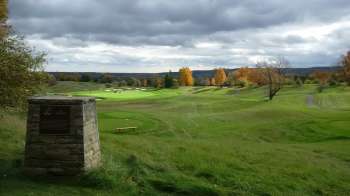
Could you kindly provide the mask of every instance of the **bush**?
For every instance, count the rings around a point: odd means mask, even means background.
[[[235,82],[235,86],[242,87],[240,88],[248,86],[248,83],[242,80],[239,80]]]
[[[308,79],[306,79],[304,83],[305,84],[318,84],[318,82],[314,80]]]
[[[339,82],[337,80],[333,79],[332,78],[329,82],[329,85],[332,86],[338,86],[339,84]]]
[[[304,83],[303,83],[302,79],[298,77],[295,81],[295,85],[299,87],[302,87]]]

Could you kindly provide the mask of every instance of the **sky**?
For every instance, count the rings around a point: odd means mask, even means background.
[[[19,34],[24,35],[29,45],[47,53],[48,63],[45,69],[49,71],[108,72],[152,72],[177,71],[180,67],[187,66],[195,70],[213,69],[218,67],[231,68],[246,66],[254,66],[257,62],[271,57],[282,56],[289,60],[291,67],[309,67],[334,65],[343,53],[350,49],[350,5],[349,0],[295,0],[291,1],[279,0],[139,0],[9,0],[9,22]]]

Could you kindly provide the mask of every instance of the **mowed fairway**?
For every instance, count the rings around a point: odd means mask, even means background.
[[[264,88],[240,90],[229,88],[198,87],[162,90],[128,91],[120,93],[106,92],[105,90],[72,92],[73,95],[96,96],[102,98],[97,105],[104,167],[78,179],[69,181],[41,180],[23,177],[15,163],[23,157],[24,119],[15,115],[6,115],[0,127],[0,152],[1,158],[0,195],[70,195],[74,194],[97,195],[156,195],[274,195],[350,195],[350,87],[329,88],[322,93],[316,93],[316,86],[310,85],[299,88],[290,86],[285,88],[270,102],[266,101]],[[115,128],[137,126],[136,132],[115,133]],[[17,125],[13,125],[14,119],[18,121]]]

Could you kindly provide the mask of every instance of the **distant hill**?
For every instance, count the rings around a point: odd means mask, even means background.
[[[300,68],[286,68],[285,70],[288,75],[306,76],[317,70],[324,71],[335,71],[339,69],[341,67],[337,67],[331,66],[333,67],[322,67]],[[162,77],[169,73],[170,72],[162,72],[160,73],[108,73],[110,74],[115,78],[128,78],[132,77],[137,78],[147,78]],[[213,77],[215,71],[211,70],[193,70],[192,72],[194,77],[197,78]],[[87,74],[91,76],[93,78],[100,78],[103,73],[97,72],[48,72],[51,74],[55,76],[59,75],[60,73],[69,74]],[[171,72],[172,76],[176,77],[178,76],[178,72]],[[227,73],[235,70],[237,69],[226,69]]]

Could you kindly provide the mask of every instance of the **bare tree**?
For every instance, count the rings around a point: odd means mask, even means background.
[[[268,94],[269,100],[272,100],[275,95],[282,89],[285,79],[285,71],[289,66],[289,62],[282,56],[277,56],[279,57],[275,57],[265,60],[261,61],[257,63],[257,66],[262,73],[262,74],[265,79],[266,83],[268,87]]]

